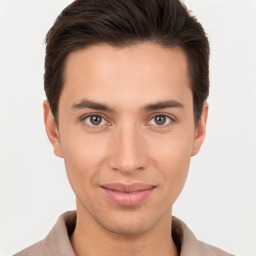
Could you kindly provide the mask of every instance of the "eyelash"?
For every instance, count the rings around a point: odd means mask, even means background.
[[[106,126],[104,125],[91,125],[86,123],[85,120],[87,118],[94,116],[100,117],[107,122],[105,117],[101,114],[97,113],[98,114],[91,113],[91,114],[83,116],[82,116],[80,120],[82,121],[83,125],[87,126],[88,127],[94,129],[102,129],[102,126]],[[108,124],[107,126],[109,126]]]
[[[162,116],[160,117],[164,117],[170,119],[168,124],[163,125],[159,125],[155,124],[155,126],[153,123],[153,126],[161,129],[162,128],[167,128],[171,126],[175,122],[174,118],[168,115],[164,114],[157,114],[153,116],[152,116],[148,122],[146,123],[150,123],[149,122],[157,117]]]
[[[102,129],[102,126],[104,126],[107,124],[103,125],[91,125],[86,123],[85,120],[87,118],[91,118],[89,117],[95,116],[100,117],[107,122],[109,122],[105,120],[108,119],[104,117],[104,115],[97,113],[92,113],[81,117],[80,119],[83,124],[84,125],[90,128],[95,129]],[[162,128],[166,128],[172,125],[175,121],[176,120],[172,117],[168,115],[160,113],[158,113],[150,118],[149,122],[153,119],[160,116],[165,117],[170,119],[169,124],[165,125],[152,125],[154,126],[161,129]],[[109,126],[108,123],[107,126]]]

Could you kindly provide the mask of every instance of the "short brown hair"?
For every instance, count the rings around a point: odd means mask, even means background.
[[[207,98],[209,93],[209,43],[203,27],[179,0],[76,0],[62,11],[47,34],[46,39],[46,51],[45,64],[44,87],[51,110],[57,122],[58,106],[59,100],[65,77],[64,73],[65,69],[65,61],[69,53],[75,50],[81,49],[94,44],[105,43],[117,47],[123,47],[146,41],[167,47],[180,47],[186,53],[188,60],[189,73],[191,80],[191,88],[193,95],[194,118],[197,123],[201,115],[203,104]]]

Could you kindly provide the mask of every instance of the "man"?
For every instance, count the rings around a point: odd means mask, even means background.
[[[157,255],[170,256],[231,255],[221,250],[199,241],[182,221],[172,216],[172,206],[182,190],[187,176],[191,157],[198,153],[205,137],[208,108],[207,100],[209,88],[209,44],[203,28],[178,0],[77,0],[65,9],[57,19],[47,36],[45,67],[45,90],[47,99],[43,104],[46,131],[55,153],[59,157],[64,158],[68,178],[75,194],[77,207],[76,211],[64,213],[46,238],[15,255],[88,255],[127,255],[149,256]]]

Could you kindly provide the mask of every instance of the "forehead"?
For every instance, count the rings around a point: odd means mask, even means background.
[[[180,72],[186,71],[185,72],[187,76],[187,60],[186,55],[180,47],[167,48],[159,45],[147,42],[146,42],[124,47],[116,47],[105,44],[98,44],[87,47],[86,48],[74,51],[69,54],[66,61],[65,70],[66,78],[82,70],[82,72],[88,71],[93,75],[95,72],[103,74],[113,71],[121,71],[126,70],[126,73],[147,73],[147,76],[152,71],[151,75],[158,74],[159,71],[165,72],[165,75],[177,73],[178,76]],[[86,70],[83,68],[86,66]]]
[[[192,98],[192,93],[190,89],[190,84],[188,74],[187,59],[185,53],[179,48],[168,48],[150,43],[141,43],[135,45],[119,48],[104,44],[95,45],[79,50],[70,53],[66,61],[64,86],[61,98],[68,100],[72,104],[77,103],[83,98],[97,100],[101,102],[117,103],[124,104],[129,102],[141,104],[172,99],[172,100],[185,101],[187,97]],[[68,96],[69,100],[65,96]]]

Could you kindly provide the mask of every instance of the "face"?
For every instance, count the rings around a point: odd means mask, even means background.
[[[143,43],[123,48],[117,48],[107,45],[96,45],[71,53],[66,61],[65,82],[59,101],[58,130],[50,111],[48,102],[44,101],[46,131],[53,146],[56,155],[64,158],[68,178],[77,198],[77,208],[78,214],[82,213],[106,230],[121,234],[135,234],[151,229],[171,214],[172,206],[183,188],[188,172],[191,157],[198,152],[204,138],[207,113],[207,106],[205,102],[202,117],[195,126],[193,114],[193,102],[186,57],[183,51],[177,48],[166,48],[149,43]]]

